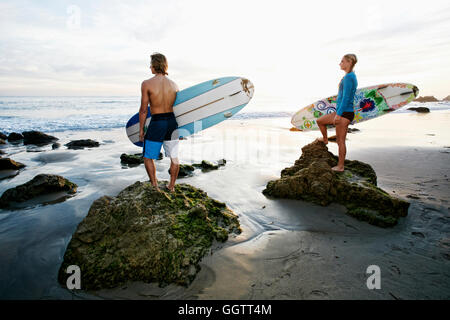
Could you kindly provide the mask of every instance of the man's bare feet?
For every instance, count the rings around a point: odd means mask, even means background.
[[[153,185],[152,183],[152,187],[156,189],[156,191],[160,192],[162,190],[160,190],[158,185]]]
[[[344,167],[342,167],[336,166],[332,168],[333,171],[342,172],[344,171]]]
[[[168,185],[167,188],[169,192],[174,192],[174,186],[172,186]]]
[[[324,144],[328,144],[328,139],[324,139],[323,137],[320,137],[315,140],[320,141],[324,143]]]

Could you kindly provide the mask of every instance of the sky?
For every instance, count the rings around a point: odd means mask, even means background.
[[[359,57],[355,70],[360,87],[393,82],[405,82],[417,85],[421,95],[433,95],[440,99],[450,95],[450,2],[437,0],[424,1],[378,0],[373,2],[344,0],[336,1],[241,1],[199,1],[195,0],[129,1],[48,1],[0,0],[0,96],[140,96],[140,83],[152,76],[149,67],[150,53],[162,52],[169,61],[169,76],[182,89],[210,79],[227,76],[241,76],[250,79],[255,86],[255,94],[251,104],[251,110],[276,111],[296,110],[317,100],[337,93],[337,86],[344,73],[338,65],[344,53],[354,53]]]

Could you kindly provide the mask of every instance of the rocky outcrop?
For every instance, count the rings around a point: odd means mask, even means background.
[[[25,165],[19,162],[17,162],[9,158],[0,158],[0,170],[18,170],[25,167]]]
[[[450,95],[448,96],[441,100],[444,101],[450,102]]]
[[[13,132],[9,134],[7,138],[9,142],[17,142],[21,140],[23,140],[23,135],[19,133]]]
[[[400,217],[406,217],[410,203],[393,197],[378,187],[376,174],[370,165],[356,160],[345,160],[345,172],[336,172],[330,169],[337,165],[338,157],[329,152],[325,144],[319,140],[302,147],[302,156],[295,162],[294,166],[282,170],[280,179],[269,182],[263,191],[265,195],[278,198],[286,198],[303,200],[326,206],[333,202],[339,203],[347,207],[347,213],[356,218],[381,227],[387,227],[395,225]]]
[[[59,272],[58,281],[65,286],[68,275],[65,271],[69,265],[76,265],[80,267],[82,278],[81,286],[83,290],[92,290],[115,287],[128,281],[158,282],[162,286],[171,283],[187,286],[195,277],[200,268],[199,263],[203,256],[208,252],[214,240],[226,241],[230,232],[240,233],[240,226],[236,215],[223,203],[208,197],[205,192],[187,184],[177,184],[173,193],[162,191],[167,182],[159,182],[160,192],[148,182],[138,182],[124,189],[115,197],[104,196],[94,201],[86,217],[78,226],[67,248]]]
[[[5,191],[0,198],[0,208],[5,208],[10,206],[11,204],[24,202],[39,196],[57,192],[66,192],[69,194],[75,193],[77,189],[77,185],[61,176],[50,174],[39,174],[31,180],[14,188],[11,188]]]
[[[438,102],[439,100],[433,96],[427,96],[421,97],[421,96],[419,97],[413,101],[417,102]]]
[[[64,145],[68,147],[68,149],[83,149],[86,147],[97,147],[99,146],[99,142],[89,139],[84,139],[80,140],[74,140]]]
[[[5,134],[1,132],[0,133],[0,139],[7,140],[8,138],[9,137]]]
[[[429,108],[425,107],[412,107],[408,108],[408,110],[417,111],[415,112],[422,113],[428,113],[430,112]]]
[[[51,143],[59,139],[53,136],[45,134],[45,133],[38,131],[33,130],[31,131],[26,131],[22,132],[24,145],[32,144],[37,145],[43,145]]]

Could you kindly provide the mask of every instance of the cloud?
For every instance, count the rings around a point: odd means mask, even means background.
[[[428,94],[443,96],[448,94],[442,82],[450,83],[450,75],[441,72],[450,54],[450,11],[445,1],[379,1],[369,4],[359,1],[320,1],[308,3],[293,1],[239,1],[233,0],[220,2],[194,0],[152,1],[31,1],[11,0],[0,2],[0,94],[88,95],[138,95],[141,81],[151,76],[148,67],[150,54],[155,51],[163,52],[169,58],[169,74],[182,88],[216,77],[232,75],[246,76],[256,85],[253,108],[298,108],[322,97],[336,93],[337,84],[342,75],[337,64],[344,53],[353,52],[359,56],[357,75],[361,85],[368,85],[389,81],[408,81],[420,84]]]

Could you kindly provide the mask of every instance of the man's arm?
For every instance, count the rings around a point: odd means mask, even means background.
[[[140,132],[139,136],[141,141],[145,140],[144,139],[144,128],[148,112],[148,107],[149,99],[147,91],[147,89],[144,82],[142,82],[141,87],[141,103],[139,112]]]

